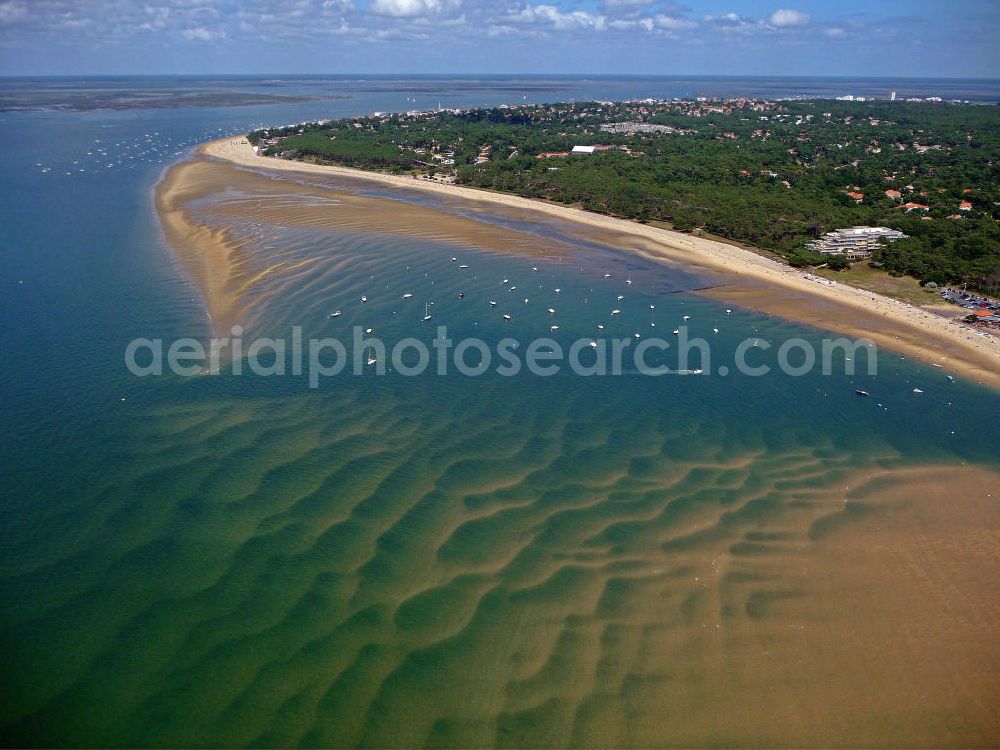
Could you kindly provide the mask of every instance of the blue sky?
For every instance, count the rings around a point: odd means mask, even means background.
[[[229,73],[599,73],[753,75],[830,75],[1000,77],[1000,3],[996,0],[827,0],[779,0],[773,4],[743,0],[543,0],[53,0],[0,0],[0,74]]]

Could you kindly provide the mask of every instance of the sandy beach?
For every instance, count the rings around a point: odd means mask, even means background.
[[[855,337],[868,337],[877,344],[930,364],[939,364],[949,372],[1000,389],[1000,339],[925,309],[841,283],[832,283],[734,245],[584,211],[510,195],[406,177],[257,156],[245,137],[219,139],[200,146],[198,153],[249,168],[358,178],[400,188],[427,191],[457,199],[474,201],[551,216],[608,234],[608,242],[646,257],[689,268],[717,272],[732,278],[735,283],[715,288],[707,293],[718,299]]]

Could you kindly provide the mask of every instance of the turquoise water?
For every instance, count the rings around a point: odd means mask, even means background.
[[[122,357],[129,339],[209,335],[203,303],[159,234],[149,195],[163,168],[192,143],[261,122],[299,120],[322,107],[0,115],[0,183],[7,207],[0,228],[0,380],[5,426],[0,444],[1,732],[11,745],[336,746],[653,744],[665,715],[682,725],[697,700],[669,708],[651,698],[666,680],[704,695],[714,656],[693,629],[711,606],[688,581],[726,550],[782,532],[799,513],[807,526],[825,511],[802,500],[870,468],[965,462],[997,467],[999,395],[882,351],[878,376],[673,377],[481,376],[336,376],[311,390],[305,377],[134,378]],[[261,264],[281,258],[318,258],[305,272],[263,282],[251,329],[276,336],[299,324],[308,336],[339,336],[360,324],[389,342],[411,335],[430,341],[423,302],[452,337],[589,338],[602,320],[611,335],[666,333],[689,315],[692,334],[710,338],[724,360],[743,337],[820,341],[820,332],[692,295],[703,279],[568,239],[555,230],[514,222],[527,238],[519,256],[398,234],[285,226],[242,226]],[[738,573],[716,592],[725,601],[767,596],[779,583],[751,575],[766,552],[738,557]],[[666,622],[678,630],[672,669],[641,655],[645,637]],[[406,107],[382,92],[369,99],[326,102],[324,114]],[[568,245],[566,256],[531,251],[534,239]],[[722,623],[736,628],[746,616],[723,607]],[[111,156],[86,154],[99,139]]]

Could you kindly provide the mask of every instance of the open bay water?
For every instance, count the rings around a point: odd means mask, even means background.
[[[164,169],[194,143],[265,124],[412,107],[418,95],[447,106],[568,98],[545,90],[513,96],[509,84],[434,79],[352,93],[349,99],[255,108],[0,113],[0,186],[6,202],[0,230],[0,396],[5,424],[0,441],[0,735],[12,745],[331,746],[499,746],[731,744],[873,744],[888,737],[965,744],[990,734],[996,652],[979,652],[980,666],[955,658],[955,674],[927,673],[906,639],[881,641],[820,582],[837,576],[823,556],[872,524],[889,524],[881,503],[893,485],[881,475],[939,466],[964,494],[963,471],[997,470],[1000,396],[882,350],[878,376],[673,377],[484,376],[336,376],[312,391],[303,377],[134,378],[124,365],[129,340],[211,335],[202,299],[161,236],[149,193]],[[664,335],[684,321],[723,358],[744,337],[822,339],[820,331],[697,297],[699,279],[607,250],[582,246],[565,255],[532,253],[533,240],[510,254],[438,237],[325,226],[269,225],[243,216],[241,228],[258,261],[314,258],[304,270],[267,277],[255,291],[254,332],[278,336],[301,324],[307,336],[344,336],[358,324],[389,343],[448,324],[450,336],[576,339],[603,335]],[[581,96],[667,95],[651,84],[571,80]],[[898,631],[918,630],[926,600],[886,615]],[[224,195],[204,206],[204,221],[234,221]],[[887,653],[888,671],[866,672],[873,653]],[[996,590],[983,589],[984,612],[995,610]],[[918,720],[930,708],[949,720]],[[815,640],[789,640],[802,629]]]

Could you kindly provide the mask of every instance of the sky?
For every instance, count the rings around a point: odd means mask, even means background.
[[[1000,77],[1000,0],[780,0],[774,3],[741,0],[365,0],[0,0],[0,75],[352,73],[520,73],[692,75],[799,75],[925,77]]]

